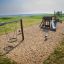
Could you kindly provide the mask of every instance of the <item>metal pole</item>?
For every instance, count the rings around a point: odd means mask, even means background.
[[[22,19],[21,18],[20,23],[22,35],[22,42],[24,40],[24,36],[23,27]]]

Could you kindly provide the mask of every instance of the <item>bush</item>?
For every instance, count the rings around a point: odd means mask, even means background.
[[[62,40],[62,41],[58,47],[53,51],[55,52],[51,54],[43,63],[44,64],[64,64],[64,40]]]

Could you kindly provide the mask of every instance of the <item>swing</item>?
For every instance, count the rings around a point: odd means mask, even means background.
[[[17,30],[16,25],[13,30],[14,30],[14,34],[13,35],[9,40],[10,43],[16,42],[17,40]],[[14,37],[15,35],[16,32],[16,37]],[[16,24],[17,26],[17,21]],[[11,27],[11,29],[12,29],[12,28]]]
[[[1,44],[3,42],[4,45],[1,47],[1,49],[4,49],[2,50],[3,54],[1,54],[3,56],[5,54],[9,53],[13,48],[17,47],[24,40],[23,23],[22,23],[22,19],[20,19],[20,23],[19,24],[15,22],[18,22],[18,21],[10,21],[10,22],[6,22],[4,23],[4,22],[0,23],[0,31],[4,33],[2,33],[3,37],[1,38],[2,40],[1,40]],[[17,29],[19,25],[19,29]],[[18,24],[18,26],[17,25]],[[20,35],[20,34],[22,34]],[[20,24],[20,25],[19,24]],[[3,41],[4,40],[4,41]],[[17,43],[16,43],[17,42]]]
[[[21,29],[18,30],[18,34],[17,35],[21,35],[22,33]],[[21,27],[18,27],[21,28]],[[20,23],[19,23],[20,24]],[[21,26],[21,25],[20,26]]]
[[[13,30],[14,30],[14,33],[12,37],[10,37],[6,30],[6,28],[4,26],[6,37],[7,38],[9,43],[12,43],[17,41],[17,36],[16,25]],[[15,35],[16,32],[16,37],[14,37]],[[10,29],[12,29],[11,26]]]
[[[8,52],[14,48],[13,46],[9,45],[8,46],[3,48],[6,52]]]
[[[18,32],[18,35],[22,34],[20,29],[19,31],[18,29],[19,34]]]

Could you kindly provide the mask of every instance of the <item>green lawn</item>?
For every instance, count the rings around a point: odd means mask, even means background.
[[[45,60],[43,64],[64,64],[64,37],[60,44],[49,57]]]
[[[41,21],[41,19],[23,19],[23,26],[26,27],[31,26],[37,24],[39,24]]]
[[[4,25],[5,26],[0,26],[0,35],[5,34],[5,30],[7,33],[13,31],[16,27],[16,29],[20,27],[20,22],[19,21],[22,17],[23,23],[23,27],[33,26],[32,25],[42,22],[41,21],[40,17],[39,19],[35,19],[34,17],[32,18],[29,16],[27,16],[23,17],[20,16],[16,17],[12,17],[4,18],[0,18],[0,22],[8,22],[17,20],[18,22],[16,24],[16,22]],[[11,29],[12,28],[14,29]]]
[[[0,56],[0,64],[18,64],[16,62],[12,60],[5,56]]]
[[[14,17],[10,16],[12,17],[2,17],[0,18],[0,22],[8,22],[20,19],[22,17],[20,16],[12,16]]]

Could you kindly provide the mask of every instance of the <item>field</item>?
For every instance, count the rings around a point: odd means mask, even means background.
[[[12,30],[10,29],[10,26],[12,28],[12,27],[16,27],[17,28],[19,27],[20,24],[19,24],[20,19],[22,18],[23,21],[23,25],[24,27],[27,27],[37,23],[36,24],[42,21],[38,21],[41,20],[41,18],[42,16],[34,16],[34,17],[33,16],[26,16],[27,17],[15,16],[15,17],[4,17],[4,18],[0,18],[0,22],[2,23],[2,22],[18,21],[18,23],[14,23],[14,22],[10,24],[7,24],[8,25],[0,26],[0,29],[1,29],[5,27],[5,29],[2,30],[0,30],[0,36],[1,34],[4,34],[5,30],[8,32],[13,31],[14,29]],[[38,17],[39,17],[39,18]],[[38,18],[38,19],[37,19]],[[7,27],[7,28],[6,28]],[[9,28],[8,28],[9,27]]]
[[[4,22],[17,21],[19,21],[22,17],[23,22],[23,26],[26,27],[36,24],[41,22],[43,16],[52,16],[52,14],[42,14],[44,15],[40,15],[30,16],[16,16],[6,17],[0,18],[0,23]],[[2,29],[4,26],[5,28],[6,29],[0,30],[0,36],[2,33],[3,35],[5,31],[4,30],[8,31],[7,32],[13,31],[14,29],[13,30],[9,29],[11,27],[15,27],[16,25],[16,23],[11,23],[13,24],[4,25],[2,28],[0,25],[0,29]],[[59,17],[60,20],[64,20],[64,14],[61,19],[61,17]],[[16,28],[20,27],[19,26],[19,23],[18,26]],[[9,25],[9,28],[8,27]],[[7,27],[8,28],[6,28],[6,27]]]
[[[10,58],[16,62],[18,63],[16,64],[51,64],[49,63],[54,64],[52,62],[58,61],[58,57],[55,56],[57,56],[56,54],[58,51],[58,54],[60,61],[60,62],[64,61],[64,60],[62,60],[63,58],[62,55],[63,56],[64,55],[63,52],[63,48],[62,47],[64,47],[62,43],[59,45],[61,46],[59,49],[57,48],[56,50],[56,48],[59,44],[59,41],[62,41],[63,43],[62,38],[63,38],[62,31],[64,27],[64,21],[61,25],[61,23],[58,23],[57,30],[58,31],[54,32],[49,31],[48,33],[49,37],[48,35],[48,40],[46,41],[44,41],[45,37],[44,39],[45,33],[44,31],[40,29],[39,25],[42,20],[43,19],[41,19],[43,15],[39,15],[35,16],[25,16],[21,17],[21,16],[8,17],[0,18],[0,22],[8,22],[17,20],[18,22],[22,17],[24,30],[25,39],[22,43],[15,48],[6,55],[9,59]],[[5,27],[5,29],[1,30],[0,31],[0,36],[1,34],[0,39],[3,41],[1,42],[0,40],[0,46],[1,44],[0,48],[4,46],[11,45],[16,46],[14,45],[18,43],[19,42],[11,43],[6,43],[6,40],[1,39],[3,38],[4,35],[5,37],[5,30],[7,33],[11,33],[12,36],[12,34],[14,30],[15,29],[8,29],[11,27],[12,28],[16,26],[16,30],[20,28],[20,24],[19,21],[16,25],[16,23],[13,23],[6,25],[2,27],[1,25],[0,28],[0,29]],[[4,64],[4,61],[8,61],[11,59],[5,60],[3,58],[3,64]],[[61,17],[63,18],[59,18],[62,20],[64,20],[64,17]],[[13,63],[7,63],[10,64],[15,64]],[[55,63],[58,64],[58,63],[59,62]],[[60,50],[61,48],[61,51],[59,51]],[[61,57],[62,59],[60,59]],[[1,63],[1,59],[0,61]],[[4,44],[6,45],[3,45]]]

